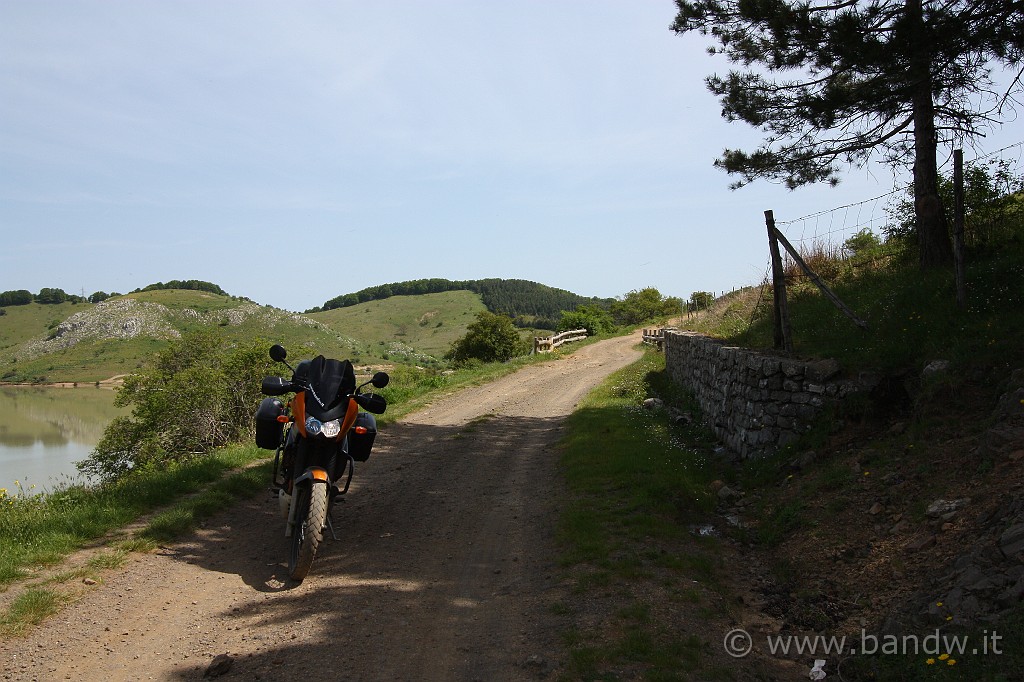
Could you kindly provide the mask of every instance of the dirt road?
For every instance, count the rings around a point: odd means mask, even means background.
[[[552,540],[560,489],[552,445],[559,436],[562,420],[594,385],[638,357],[636,336],[609,340],[582,348],[568,357],[532,366],[500,381],[441,400],[380,433],[371,460],[358,466],[350,493],[333,515],[339,541],[326,539],[307,579],[298,587],[287,580],[284,564],[286,546],[276,501],[264,494],[211,520],[201,532],[180,543],[137,557],[28,637],[6,642],[0,658],[1,680],[199,680],[217,655],[228,654],[233,663],[222,679],[307,680],[530,680],[552,675],[561,667],[560,617],[552,607],[561,593]]]

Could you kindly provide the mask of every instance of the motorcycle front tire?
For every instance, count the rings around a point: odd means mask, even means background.
[[[296,525],[292,533],[288,567],[290,579],[300,583],[308,574],[319,545],[323,538],[323,530],[326,523],[328,500],[328,484],[317,481],[308,486],[303,486],[294,491],[298,498],[296,502]]]

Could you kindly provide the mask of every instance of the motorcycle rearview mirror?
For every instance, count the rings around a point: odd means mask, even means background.
[[[289,363],[286,362],[287,353],[286,349],[280,344],[275,344],[270,347],[269,352],[270,358],[274,361],[283,363],[294,372],[294,370]]]
[[[386,387],[389,383],[390,379],[389,375],[385,372],[378,372],[373,375],[370,382],[374,387],[379,389]]]

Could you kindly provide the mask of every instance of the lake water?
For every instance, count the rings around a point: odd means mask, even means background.
[[[0,387],[0,487],[12,492],[18,490],[14,481],[19,481],[26,493],[51,489],[56,483],[67,482],[69,477],[84,481],[73,463],[87,457],[100,439],[106,426],[117,416],[128,414],[128,409],[114,407],[115,391],[91,387],[71,388],[21,387]]]

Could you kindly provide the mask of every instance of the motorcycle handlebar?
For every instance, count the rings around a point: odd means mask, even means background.
[[[304,390],[304,386],[276,376],[267,376],[262,381],[261,391],[264,395],[273,396],[279,396],[291,392]],[[361,408],[375,414],[382,414],[386,411],[387,403],[385,397],[372,393],[356,393],[351,396]]]
[[[269,376],[262,379],[261,391],[264,395],[273,396],[279,396],[289,392],[293,392],[296,388],[292,382],[288,381],[281,377],[273,376]]]

